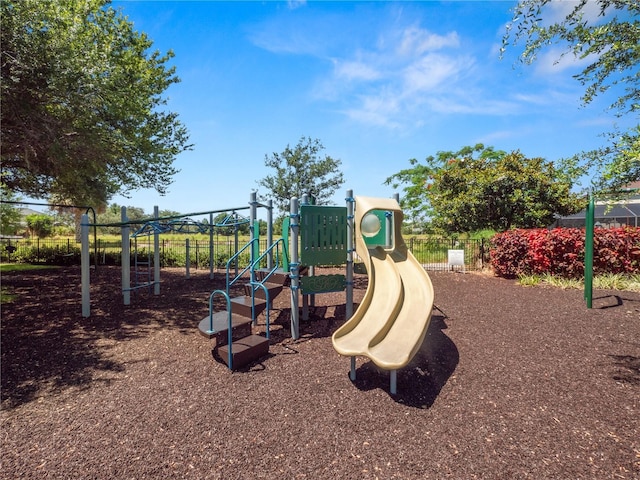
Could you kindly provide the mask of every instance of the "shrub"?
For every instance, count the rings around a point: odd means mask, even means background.
[[[584,275],[585,233],[584,229],[569,229],[558,228],[551,230],[544,229],[512,230],[495,235],[491,241],[491,263],[497,275],[509,278],[539,274],[548,274],[569,278],[578,278]],[[595,274],[616,273],[628,274],[640,272],[640,229],[628,227],[612,229],[596,229],[594,233],[594,257],[593,266]]]

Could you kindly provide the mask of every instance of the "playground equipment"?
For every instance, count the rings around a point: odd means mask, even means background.
[[[262,254],[259,253],[259,226],[256,220],[256,211],[258,206],[265,206],[271,212],[271,201],[266,205],[257,202],[256,194],[252,193],[250,202],[251,208],[250,226],[251,240],[226,262],[226,290],[214,290],[209,297],[209,314],[199,322],[199,332],[210,339],[215,337],[216,343],[215,350],[231,370],[241,367],[267,354],[269,349],[270,324],[269,311],[273,298],[280,293],[287,278],[286,272],[282,268],[286,261],[286,249],[282,239],[270,244]],[[251,327],[256,324],[256,317],[265,310],[266,313],[266,337],[252,333]],[[230,288],[241,280],[245,280],[244,294],[232,298]],[[238,272],[238,259],[245,250],[249,251],[250,261],[244,269]],[[213,301],[216,296],[224,297],[226,309],[214,313]],[[271,228],[268,228],[268,244],[271,240]],[[231,269],[235,264],[235,274],[231,276]],[[269,214],[268,225],[271,226],[271,218]]]
[[[88,215],[83,215],[81,221],[81,236],[82,306],[82,317],[90,317],[90,280],[89,229],[93,227],[95,236],[95,231],[98,226],[107,227],[121,227],[122,260],[122,291],[124,304],[129,306],[131,292],[144,287],[153,288],[155,296],[160,294],[160,261],[159,234],[171,231],[179,231],[183,232],[187,229],[195,228],[200,232],[209,232],[209,250],[210,278],[213,278],[214,261],[213,242],[214,229],[213,214],[233,212],[227,218],[234,218],[240,223],[246,223],[246,219],[239,219],[236,212],[264,206],[268,211],[267,238],[269,242],[272,237],[272,205],[270,201],[265,204],[260,204],[256,202],[252,205],[247,206],[183,214],[173,216],[159,217],[158,206],[154,207],[154,217],[138,220],[128,220],[126,213],[126,206],[121,208],[121,222],[110,224],[96,224],[95,215],[91,224]],[[137,254],[137,237],[147,236],[147,259],[139,260]],[[131,284],[131,261],[130,238],[134,238],[134,285]],[[209,214],[209,225],[195,222],[189,218]],[[137,280],[146,275],[147,281],[142,283]],[[234,226],[233,221],[229,220],[225,226]],[[132,227],[137,227],[132,236]],[[151,248],[151,237],[153,237],[153,248]],[[255,193],[251,197],[255,202]],[[151,250],[153,250],[153,261],[151,257]],[[140,269],[145,269],[144,276]],[[189,273],[187,268],[187,278]]]
[[[210,312],[200,323],[199,330],[203,335],[216,338],[216,347],[223,361],[232,369],[245,365],[269,352],[269,305],[272,298],[281,292],[288,272],[291,283],[291,337],[299,338],[300,297],[303,302],[303,319],[308,319],[308,307],[316,294],[346,290],[346,323],[333,334],[333,345],[338,353],[351,357],[351,379],[355,381],[355,357],[361,355],[369,358],[380,367],[391,371],[391,394],[397,391],[397,370],[407,365],[415,355],[424,340],[430,321],[434,298],[433,287],[426,272],[409,251],[401,235],[402,213],[397,199],[355,197],[348,191],[347,207],[314,206],[304,196],[300,205],[297,198],[291,199],[290,216],[283,229],[283,238],[274,243],[260,257],[253,249],[257,232],[243,249],[251,249],[251,263],[232,279],[229,273],[234,257],[227,263],[227,286],[225,291],[213,291],[209,298]],[[356,252],[363,260],[369,276],[369,283],[363,300],[353,316],[353,247],[354,229],[356,241]],[[261,259],[275,247],[278,253],[275,265],[259,278],[256,273]],[[249,273],[249,283],[244,296],[229,298],[229,289],[244,273]],[[250,326],[261,311],[266,313],[266,337],[252,335]],[[346,275],[314,275],[314,266],[345,265]],[[213,312],[213,298],[217,295],[225,295],[227,310],[219,312]],[[289,248],[289,259],[285,254],[287,244]]]
[[[303,297],[303,319],[308,319],[309,302],[313,303],[315,294],[348,290],[347,315],[352,315],[352,275],[314,275],[314,266],[343,265],[346,258],[352,258],[348,241],[353,238],[348,232],[348,225],[352,225],[345,207],[314,206],[305,194],[300,205],[297,198],[291,199],[290,218],[284,222],[282,238],[273,243],[260,255],[256,248],[258,235],[257,229],[252,230],[252,239],[239,252],[249,249],[251,253],[250,264],[231,278],[230,269],[236,259],[235,255],[227,263],[227,279],[225,291],[218,290],[211,293],[209,300],[209,315],[201,320],[198,330],[205,336],[216,339],[216,348],[221,358],[230,369],[238,368],[268,353],[269,327],[269,309],[273,298],[281,292],[286,281],[290,278],[291,306],[291,334],[294,339],[299,338],[299,295]],[[265,311],[266,323],[266,339],[251,334],[251,324],[255,324],[256,316]],[[230,287],[248,273],[248,283],[245,287],[245,294],[234,298],[230,298]],[[218,295],[224,296],[227,303],[226,311],[213,312],[213,298]],[[264,258],[275,262],[260,270]]]
[[[291,233],[290,250],[291,294],[291,333],[293,339],[299,339],[299,318],[298,293],[302,293],[303,307],[303,320],[308,320],[309,304],[314,302],[315,295],[346,290],[347,319],[351,314],[353,307],[352,295],[353,283],[353,264],[350,229],[351,227],[349,207],[317,206],[311,203],[305,194],[300,205],[297,198],[292,198],[290,206],[290,229]],[[343,265],[347,264],[346,275],[315,275],[314,266],[336,266]],[[348,202],[352,202],[352,193],[349,192]],[[306,275],[300,274],[304,270]]]
[[[407,365],[416,354],[424,340],[430,321],[434,300],[434,292],[429,276],[405,245],[401,232],[402,212],[396,199],[356,197],[355,233],[357,254],[364,262],[369,278],[368,286],[363,299],[353,316],[332,335],[333,347],[342,355],[351,357],[350,379],[355,380],[355,358],[359,355],[369,357],[377,366],[390,371],[390,392],[395,395],[397,388],[397,370]]]
[[[199,331],[209,338],[216,337],[216,350],[230,369],[239,368],[268,353],[270,324],[269,311],[273,298],[281,292],[287,280],[291,281],[291,336],[299,339],[299,294],[303,300],[303,318],[307,318],[307,307],[316,294],[346,290],[346,323],[335,332],[332,338],[334,347],[339,354],[351,357],[351,379],[355,380],[355,357],[359,355],[368,357],[381,368],[390,370],[390,391],[395,395],[397,387],[397,370],[407,365],[415,355],[423,342],[429,325],[434,298],[433,287],[426,272],[409,251],[402,238],[401,227],[403,216],[397,199],[355,197],[348,191],[347,207],[328,207],[311,205],[305,198],[300,206],[297,199],[292,199],[290,217],[282,238],[273,243],[271,225],[271,203],[261,205],[253,192],[249,203],[251,240],[228,260],[226,267],[226,289],[213,291],[209,296],[209,314],[199,322]],[[354,235],[357,254],[363,261],[370,280],[364,297],[353,316],[353,251]],[[259,250],[259,230],[256,215],[257,207],[266,207],[269,213],[267,242],[268,248],[261,254]],[[319,265],[343,265],[346,261],[346,275],[314,276],[313,267]],[[129,223],[123,211],[123,276],[129,273],[129,252],[124,247],[129,244]],[[156,207],[153,218],[140,230],[157,238],[162,228]],[[83,316],[85,295],[88,301],[88,283],[84,283],[86,265],[88,279],[88,241],[84,241],[82,253],[83,263]],[[248,250],[251,259],[244,269],[231,275],[231,269],[241,254]],[[258,315],[263,312],[266,318],[266,336],[251,333]],[[231,287],[244,279],[244,295],[231,298]],[[214,313],[215,296],[224,296],[225,310]],[[84,240],[88,238],[89,222],[85,214],[82,223]],[[159,275],[152,283],[159,290]],[[160,270],[157,257],[153,264]],[[307,267],[310,274],[300,275]],[[123,295],[131,289],[125,289],[123,279]],[[157,243],[154,254],[158,255]]]

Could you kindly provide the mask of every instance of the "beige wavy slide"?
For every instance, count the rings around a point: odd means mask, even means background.
[[[362,197],[356,197],[355,228],[356,252],[364,262],[369,277],[367,289],[363,299],[353,316],[334,333],[332,339],[335,350],[342,355],[352,357],[351,379],[355,379],[355,356],[366,356],[380,367],[391,371],[391,393],[396,394],[396,371],[409,363],[422,345],[430,322],[434,299],[433,287],[429,276],[405,245],[401,232],[403,214],[397,201],[393,199]],[[389,212],[393,215],[393,232],[391,245],[368,246],[363,237],[376,234],[376,220],[372,214],[373,210]]]

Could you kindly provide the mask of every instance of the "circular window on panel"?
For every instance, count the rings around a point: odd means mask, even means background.
[[[379,217],[373,213],[367,213],[363,218],[360,225],[363,236],[368,237],[374,237],[380,232],[381,228],[381,223]]]

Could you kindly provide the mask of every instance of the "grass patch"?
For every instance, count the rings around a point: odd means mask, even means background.
[[[19,272],[25,271],[40,270],[54,269],[59,267],[48,265],[40,265],[20,263],[4,263],[0,265],[0,273]]]
[[[583,289],[584,284],[582,279],[576,279],[559,277],[548,274],[543,274],[542,279],[543,283],[562,289]]]
[[[523,275],[525,274],[518,276],[518,283],[522,286],[535,286],[539,285],[542,280],[542,278],[538,275]]]
[[[619,274],[604,274],[593,277],[593,288],[600,290],[616,290],[640,292],[640,274],[627,275]],[[546,285],[564,289],[584,289],[584,279],[572,279],[555,276],[548,274],[542,275],[521,275],[518,279],[518,283],[523,286],[531,286]]]
[[[631,275],[613,274],[607,274],[595,277],[594,278],[593,287],[597,289],[622,290],[640,292],[640,274]]]
[[[13,293],[12,289],[10,289],[6,287],[0,287],[0,303],[2,304],[6,304],[11,303],[18,297]]]

